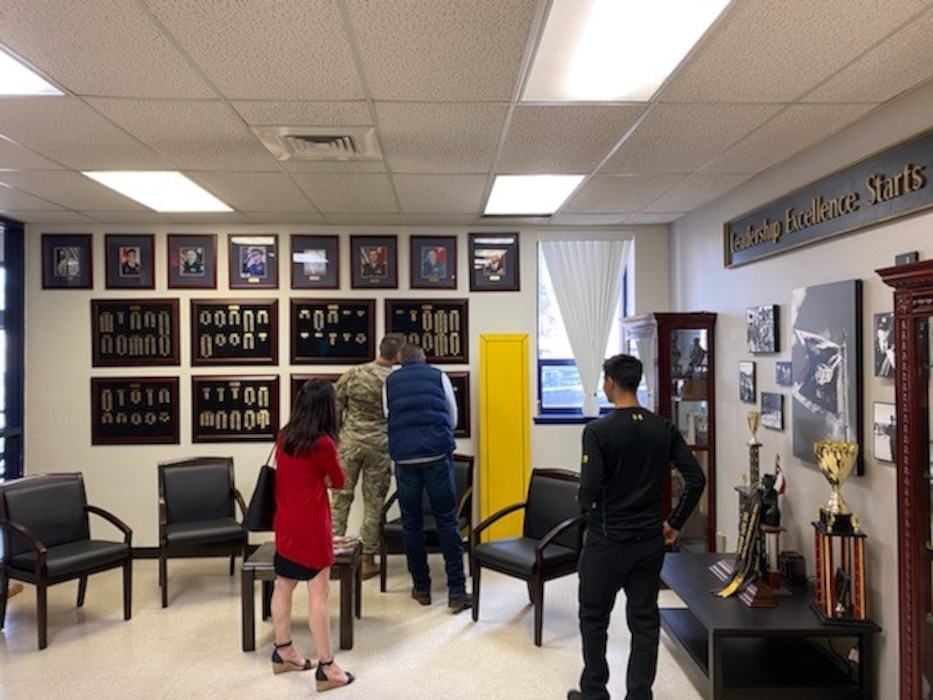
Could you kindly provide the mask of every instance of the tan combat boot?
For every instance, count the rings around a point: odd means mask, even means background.
[[[361,577],[365,580],[373,577],[379,574],[381,570],[381,566],[375,562],[375,555],[371,554],[363,554],[361,562]]]

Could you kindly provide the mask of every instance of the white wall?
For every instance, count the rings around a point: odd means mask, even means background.
[[[713,310],[717,312],[717,489],[718,526],[734,547],[737,529],[737,498],[734,488],[748,468],[746,411],[752,407],[738,402],[738,361],[756,360],[758,390],[786,392],[774,382],[774,360],[789,360],[791,342],[789,320],[791,289],[840,280],[859,279],[863,282],[862,345],[865,357],[862,379],[865,422],[862,445],[866,474],[849,480],[842,492],[860,519],[867,538],[869,614],[884,630],[878,641],[878,688],[896,689],[898,678],[896,495],[895,472],[892,465],[874,460],[869,424],[873,401],[894,402],[894,380],[874,378],[872,366],[872,316],[893,309],[892,292],[873,271],[893,264],[895,254],[916,250],[922,259],[933,257],[933,212],[916,215],[732,269],[723,268],[723,223],[932,127],[933,85],[873,113],[861,124],[754,179],[726,197],[674,223],[671,233],[671,271],[673,307],[679,310]],[[794,458],[790,427],[781,432],[760,429],[762,471],[771,471],[775,454],[780,455],[789,485],[782,500],[783,524],[788,527],[783,548],[800,551],[807,559],[809,576],[814,574],[813,532],[810,524],[830,495],[830,488],[815,466]],[[756,357],[745,351],[745,308],[764,304],[780,304],[780,354]],[[790,424],[790,396],[785,396],[785,426]]]
[[[94,290],[41,290],[41,233],[76,233],[76,226],[27,226],[25,472],[83,471],[90,501],[116,513],[134,529],[134,546],[157,546],[157,461],[197,455],[232,455],[235,459],[237,486],[248,500],[259,468],[268,454],[269,443],[191,443],[190,375],[273,374],[277,368],[244,366],[191,368],[189,298],[279,298],[279,374],[281,378],[281,420],[287,420],[289,373],[340,372],[347,366],[289,365],[288,297],[314,297],[305,290],[289,290],[290,276],[286,264],[289,234],[341,234],[341,291],[328,290],[316,296],[377,298],[377,336],[384,332],[383,299],[387,297],[470,297],[470,366],[442,365],[445,370],[471,370],[472,436],[458,441],[458,450],[477,455],[477,428],[478,336],[483,333],[528,333],[531,339],[529,365],[532,382],[532,406],[536,401],[535,370],[537,317],[536,231],[521,232],[521,292],[469,293],[466,230],[367,229],[365,233],[398,234],[399,290],[350,290],[349,285],[349,232],[343,229],[320,227],[301,229],[290,227],[181,226],[163,227],[87,226],[79,231],[94,234]],[[91,368],[90,299],[95,299],[179,297],[180,303],[181,367]],[[180,376],[180,445],[90,446],[90,377]],[[279,233],[280,290],[228,290],[227,285],[226,233]],[[104,233],[156,233],[155,290],[130,291],[104,289]],[[218,233],[218,290],[167,290],[166,234],[170,233]],[[458,291],[409,290],[409,234],[458,235]],[[601,230],[598,235],[633,237],[639,284],[638,294],[667,302],[667,227],[653,226],[619,230]],[[532,465],[579,468],[581,425],[532,427]],[[350,529],[357,531],[361,510],[358,498],[351,514]],[[582,235],[578,230],[566,235]]]

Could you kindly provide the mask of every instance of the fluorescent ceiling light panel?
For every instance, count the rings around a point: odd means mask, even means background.
[[[521,98],[525,101],[648,101],[722,12],[729,0],[553,0],[543,34]]]
[[[12,55],[6,52],[5,48],[0,45],[0,95],[7,96],[45,96],[62,95],[63,92],[47,81]]]
[[[180,173],[172,171],[89,171],[82,174],[158,212],[232,212],[230,207]]]
[[[549,215],[557,211],[583,179],[584,175],[499,175],[495,179],[484,214],[489,215],[526,215],[530,216]]]

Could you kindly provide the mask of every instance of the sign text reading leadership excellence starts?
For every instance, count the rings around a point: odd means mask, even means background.
[[[784,251],[912,213],[933,205],[933,186],[929,183],[933,168],[933,131],[873,156],[724,225],[725,266],[734,267]]]

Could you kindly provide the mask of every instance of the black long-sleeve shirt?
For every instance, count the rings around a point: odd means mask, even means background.
[[[662,486],[672,464],[682,474],[685,483],[679,499],[666,520],[673,529],[680,530],[698,502],[706,483],[705,474],[673,423],[643,408],[616,408],[605,416],[589,423],[583,432],[583,451],[579,497],[581,507],[589,516],[589,527],[603,531],[608,538],[622,540],[640,538],[660,533],[662,528]]]

